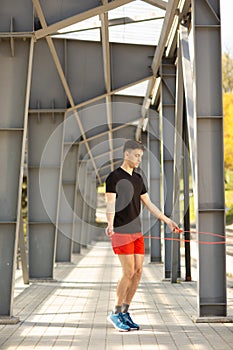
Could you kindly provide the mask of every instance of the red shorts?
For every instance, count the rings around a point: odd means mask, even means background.
[[[124,255],[125,254],[144,254],[145,250],[144,245],[144,239],[142,234],[141,232],[139,233],[132,233],[128,234],[120,233],[114,233],[112,237],[111,236],[112,247],[115,254],[120,254]]]

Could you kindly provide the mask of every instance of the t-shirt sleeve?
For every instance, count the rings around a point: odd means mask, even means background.
[[[106,193],[116,193],[116,181],[114,176],[112,173],[107,177],[106,182]]]
[[[148,191],[144,182],[142,178],[142,189],[140,195],[142,195],[148,192]]]

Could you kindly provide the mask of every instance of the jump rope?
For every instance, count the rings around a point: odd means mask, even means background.
[[[219,241],[207,241],[195,240],[195,242],[200,244],[207,245],[214,245],[230,243],[230,241],[233,243],[233,236],[230,240],[228,234],[227,236],[215,233],[210,232],[206,232],[194,230],[185,230],[179,229],[179,231],[171,234],[176,235],[184,233],[198,234],[203,235],[208,235],[213,237],[217,237],[223,240]],[[187,243],[194,241],[191,239],[180,238],[174,237],[165,237],[162,239],[169,241],[175,241]],[[147,238],[160,240],[161,238],[162,237],[157,237],[149,235],[150,236],[144,235],[144,238]]]

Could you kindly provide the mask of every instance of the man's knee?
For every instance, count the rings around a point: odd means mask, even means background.
[[[127,279],[132,280],[134,278],[135,274],[135,270],[133,268],[131,269],[127,269],[127,271],[124,271],[124,275]]]
[[[134,274],[138,277],[140,278],[142,274],[142,267],[140,267],[136,269]]]
[[[139,278],[141,277],[142,273],[142,268],[136,268],[138,269],[133,269],[127,270],[124,274],[127,279],[131,280],[136,277]]]

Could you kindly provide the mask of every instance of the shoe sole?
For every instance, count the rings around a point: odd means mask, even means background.
[[[137,328],[130,328],[130,330],[139,330],[141,328],[139,327]]]
[[[107,319],[114,327],[116,329],[122,332],[126,332],[130,331],[130,328],[125,330],[117,327],[108,315]]]

